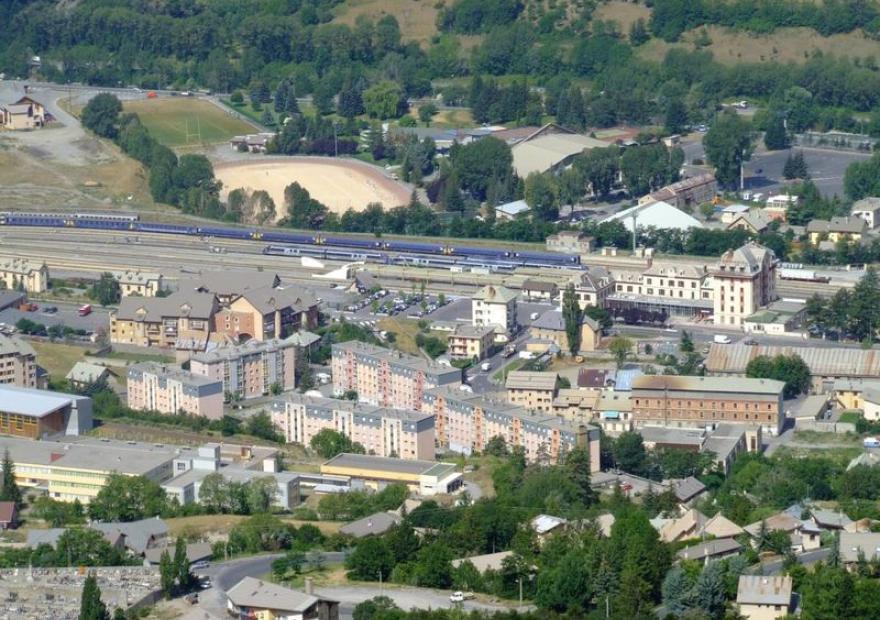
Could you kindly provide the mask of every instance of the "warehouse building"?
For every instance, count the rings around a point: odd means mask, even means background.
[[[335,476],[344,476],[350,478],[354,488],[357,484],[378,490],[390,484],[403,483],[413,492],[423,496],[432,496],[438,494],[454,493],[462,488],[463,478],[455,464],[423,460],[407,460],[366,455],[343,453],[321,465],[321,474]]]
[[[78,435],[92,429],[92,400],[88,397],[49,391],[18,387],[10,385],[0,385],[0,433],[32,439],[42,438],[53,435]]]

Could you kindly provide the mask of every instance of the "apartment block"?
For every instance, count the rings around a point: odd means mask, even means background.
[[[772,250],[751,242],[738,249],[726,252],[712,270],[714,322],[719,325],[741,326],[745,318],[751,316],[759,308],[767,305],[776,299],[776,272],[778,261]]]
[[[784,422],[783,399],[784,382],[766,379],[649,375],[633,379],[631,397],[633,422],[637,428],[642,426],[705,427],[726,422],[761,427],[762,431],[775,435],[780,432]]]
[[[574,277],[571,281],[581,309],[591,306],[604,308],[608,297],[614,290],[615,280],[604,267],[589,267]]]
[[[379,406],[417,410],[421,409],[422,398],[426,390],[444,385],[460,385],[462,376],[461,369],[452,368],[418,357],[356,341],[333,344],[331,366],[335,395],[341,395],[348,391],[356,392],[360,401]]]
[[[116,271],[111,274],[119,282],[121,295],[125,297],[129,296],[154,297],[162,290],[162,275],[158,273],[154,273],[137,271]]]
[[[472,325],[477,327],[484,326],[493,326],[499,335],[507,335],[516,331],[517,323],[516,311],[517,305],[517,294],[513,291],[502,286],[493,286],[489,285],[480,289],[472,298]]]
[[[135,409],[156,411],[168,414],[183,412],[190,415],[204,416],[214,420],[223,417],[223,395],[222,382],[185,371],[155,363],[142,363],[129,367],[127,385],[128,405]]]
[[[259,397],[271,392],[275,385],[281,390],[293,390],[296,386],[296,367],[300,339],[291,337],[283,340],[275,339],[263,341],[252,340],[240,345],[228,345],[194,355],[190,361],[190,371],[194,374],[222,382],[223,393],[245,399]]]
[[[447,342],[449,356],[455,359],[482,359],[489,356],[493,346],[495,329],[491,326],[477,326],[462,324],[455,327]]]
[[[308,446],[314,436],[324,429],[330,429],[340,433],[363,446],[367,453],[385,457],[432,460],[434,456],[434,443],[435,437],[434,416],[419,411],[391,409],[344,400],[315,397],[292,393],[273,401],[271,409],[273,422],[289,443],[297,443]]]
[[[301,329],[316,328],[318,321],[318,303],[316,298],[299,287],[283,288],[264,287],[245,291],[218,312],[214,320],[214,327],[218,335],[224,335],[233,340],[243,342],[251,339],[262,340],[287,337]]]
[[[599,471],[599,431],[596,427],[568,422],[557,416],[542,415],[508,403],[472,394],[448,386],[427,391],[423,399],[423,412],[434,414],[437,439],[437,444],[461,453],[469,454],[483,450],[490,439],[496,436],[502,436],[509,446],[522,446],[528,461],[533,462],[545,461],[555,463],[578,444],[588,448],[590,454],[592,471]]]
[[[508,373],[505,385],[508,402],[532,411],[539,411],[545,413],[551,413],[553,409],[553,403],[557,390],[558,375],[553,372],[513,371]]]
[[[22,258],[0,259],[0,281],[4,284],[3,288],[10,290],[23,290],[29,293],[42,293],[49,289],[49,271],[46,264]]]
[[[121,300],[118,310],[110,313],[110,342],[116,344],[128,344],[146,347],[175,348],[199,351],[204,350],[212,331],[212,318],[219,307],[214,294],[195,292],[177,292],[165,298],[135,297],[126,297]]]
[[[78,435],[92,429],[92,400],[88,397],[57,392],[4,385],[0,385],[0,434],[36,439],[54,435]]]
[[[35,351],[28,343],[19,338],[0,335],[0,384],[12,385],[27,388],[37,388],[37,368]]]

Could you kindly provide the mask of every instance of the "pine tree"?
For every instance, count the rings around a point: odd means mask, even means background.
[[[774,115],[765,133],[764,140],[765,145],[768,150],[779,150],[787,148],[789,143],[784,121],[781,115]]]
[[[15,480],[15,473],[14,464],[7,449],[4,454],[2,465],[2,489],[0,489],[0,501],[10,501],[15,503],[16,507],[20,507],[22,502],[22,494]]]
[[[171,557],[166,549],[161,554],[159,563],[160,581],[161,589],[163,594],[166,598],[170,598],[173,594],[176,574],[175,569]]]
[[[298,105],[295,90],[292,84],[289,84],[287,88],[286,105],[285,111],[288,116],[292,116],[301,112]]]
[[[79,620],[111,620],[105,604],[101,599],[101,593],[95,575],[91,573],[86,578],[83,587],[81,598],[81,604],[79,616]]]
[[[582,312],[573,284],[569,284],[563,294],[562,307],[562,312],[568,344],[568,348],[571,355],[576,355],[579,350],[581,345],[581,332]]]
[[[288,84],[286,80],[282,80],[277,87],[273,100],[274,109],[276,113],[281,114],[287,110],[288,101],[287,103],[288,93]]]
[[[173,563],[176,574],[177,580],[181,590],[187,590],[191,584],[192,578],[190,571],[190,563],[187,556],[186,543],[183,537],[178,537],[176,541]]]

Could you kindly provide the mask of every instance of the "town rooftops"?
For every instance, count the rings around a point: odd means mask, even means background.
[[[453,470],[457,467],[451,463],[444,463],[422,460],[405,460],[396,458],[347,453],[342,453],[331,459],[322,466],[352,469],[359,469],[367,471],[395,473],[414,476],[425,475],[434,476],[442,474],[444,470]]]
[[[733,538],[744,533],[745,530],[722,514],[718,513],[707,521],[701,530],[701,535],[711,536],[717,539],[728,538]]]
[[[469,324],[457,324],[450,337],[454,337],[468,339],[482,339],[490,335],[494,334],[494,327],[490,325],[476,326]]]
[[[207,320],[211,318],[216,308],[216,300],[213,293],[207,293],[191,291],[179,291],[164,298],[154,297],[150,298],[129,296],[122,298],[115,316],[120,320],[147,322],[159,322],[166,317],[184,317]]]
[[[237,584],[227,591],[227,598],[237,607],[274,610],[300,614],[306,612],[322,600],[315,596],[296,591],[250,577],[245,577]]]
[[[122,284],[137,285],[145,285],[152,281],[158,281],[162,276],[156,273],[126,270],[127,271],[117,271],[111,272],[115,279]]]
[[[540,514],[532,519],[530,523],[532,528],[537,534],[542,535],[547,533],[559,527],[567,524],[567,520],[563,518],[544,514]]]
[[[304,406],[307,410],[346,411],[359,415],[379,418],[392,418],[410,422],[418,422],[435,418],[432,414],[412,410],[396,409],[376,406],[354,401],[329,398],[307,395],[295,392],[288,392],[278,397],[275,401],[280,407],[286,402]]]
[[[255,270],[249,271],[223,270],[225,271],[205,271],[194,277],[180,282],[179,291],[193,291],[208,292],[223,296],[238,295],[248,290],[277,287],[280,283],[279,275],[270,271],[259,271]]]
[[[341,534],[348,535],[358,538],[374,535],[381,535],[403,521],[402,517],[393,512],[378,512],[344,525],[339,530]]]
[[[706,487],[702,482],[693,476],[688,477],[677,481],[673,484],[673,491],[677,499],[681,502],[687,502],[705,491]]]
[[[868,532],[853,533],[853,532],[842,531],[839,535],[839,545],[841,560],[847,563],[854,563],[859,561],[860,552],[867,561],[872,561],[880,558],[880,533]]]
[[[650,276],[657,276],[669,278],[680,278],[699,279],[705,277],[708,273],[707,268],[703,266],[685,263],[672,264],[668,263],[654,263],[641,275]]]
[[[738,578],[737,599],[737,604],[756,605],[789,606],[791,602],[792,590],[792,578],[787,576],[742,575]]]
[[[609,381],[613,381],[614,377],[614,370],[606,369],[581,368],[578,373],[577,382],[577,387],[582,388],[604,388]]]
[[[70,405],[79,400],[87,400],[83,397],[56,392],[18,387],[10,385],[0,385],[0,408],[4,413],[21,415],[34,418],[42,418]]]
[[[676,554],[679,559],[688,560],[701,560],[705,558],[721,557],[735,554],[742,550],[742,544],[731,538],[712,540],[682,549]]]
[[[715,374],[725,374],[744,375],[749,362],[756,357],[761,356],[775,357],[780,354],[788,355],[795,354],[801,357],[810,369],[811,375],[838,379],[858,377],[880,379],[880,357],[875,350],[869,350],[846,348],[830,348],[765,345],[750,346],[740,343],[722,345],[712,343],[705,362],[707,372]]]
[[[545,281],[529,278],[522,282],[521,289],[525,291],[533,291],[547,293],[554,296],[558,291],[558,285],[552,282]]]
[[[349,352],[355,355],[366,355],[378,360],[384,361],[391,365],[404,366],[411,370],[414,370],[437,376],[442,383],[461,383],[461,369],[450,368],[434,361],[430,361],[421,357],[405,354],[401,352],[358,341],[347,341],[340,343],[334,343],[331,348],[334,354],[338,351]]]
[[[854,202],[852,208],[853,212],[860,211],[872,211],[880,209],[880,197],[866,197]]]
[[[726,276],[739,274],[749,276],[760,270],[761,266],[767,258],[774,259],[775,255],[771,250],[751,241],[735,250],[729,250],[722,255],[719,262],[716,266],[715,272]]]
[[[691,376],[643,375],[635,379],[632,384],[633,390],[668,392],[693,391],[707,393],[733,393],[768,396],[777,396],[782,393],[784,382],[767,379],[713,377]]]
[[[814,219],[807,224],[806,231],[809,233],[840,233],[857,234],[864,233],[867,228],[867,222],[860,217],[854,216],[844,216],[842,217],[832,217],[830,221],[826,220]]]
[[[253,288],[243,291],[241,296],[251,304],[261,314],[266,314],[289,307],[299,311],[305,311],[317,305],[317,299],[309,292],[299,287],[294,286],[289,288],[281,288],[267,287]]]
[[[220,346],[205,352],[197,353],[191,359],[205,363],[235,360],[250,355],[254,355],[300,345],[296,333],[285,339],[276,338],[260,341],[253,339],[241,344]]]
[[[475,293],[472,299],[482,301],[485,303],[506,303],[517,298],[516,292],[503,286],[488,285],[483,287]]]
[[[602,221],[620,221],[631,233],[634,219],[636,228],[678,229],[683,230],[691,228],[703,228],[703,224],[692,216],[664,201],[657,201],[628,208],[610,216]]]
[[[151,374],[166,379],[177,381],[184,385],[201,388],[215,385],[222,385],[220,381],[177,368],[154,362],[142,362],[129,367],[129,377],[139,374]]]
[[[750,207],[743,204],[732,204],[722,209],[722,213],[736,214],[749,213]]]
[[[531,323],[532,328],[550,331],[565,331],[565,322],[563,318],[561,310],[555,308],[544,313]],[[585,314],[582,314],[581,325],[587,325],[594,331],[599,331],[601,327],[598,322]]]
[[[14,355],[35,356],[35,352],[32,346],[21,338],[0,335],[0,356],[5,355]]]
[[[93,522],[90,527],[111,536],[116,532],[120,533],[125,536],[125,546],[135,552],[141,554],[156,541],[167,536],[169,531],[167,525],[162,519],[156,517],[130,522],[113,522],[109,523]]]
[[[478,572],[482,573],[490,569],[497,571],[501,569],[504,559],[513,556],[513,551],[503,551],[494,553],[487,554],[455,559],[451,561],[452,568],[457,568],[465,562],[469,562],[475,567]]]
[[[511,149],[513,157],[513,166],[517,175],[524,179],[532,172],[544,172],[551,169],[567,159],[588,149],[609,147],[609,143],[583,135],[567,132],[547,134],[534,135],[524,139],[514,145]]]
[[[553,372],[513,371],[508,373],[505,385],[506,389],[539,390],[555,390],[558,375]]]
[[[45,263],[22,258],[11,258],[0,260],[0,271],[8,272],[21,275],[28,275],[45,267]]]

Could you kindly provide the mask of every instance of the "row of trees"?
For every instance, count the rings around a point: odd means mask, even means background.
[[[873,268],[869,268],[864,275],[852,289],[839,289],[830,299],[816,295],[808,300],[806,306],[806,322],[811,331],[824,335],[832,334],[842,338],[848,338],[860,341],[873,342],[877,336],[877,331],[880,326],[880,279]]]

